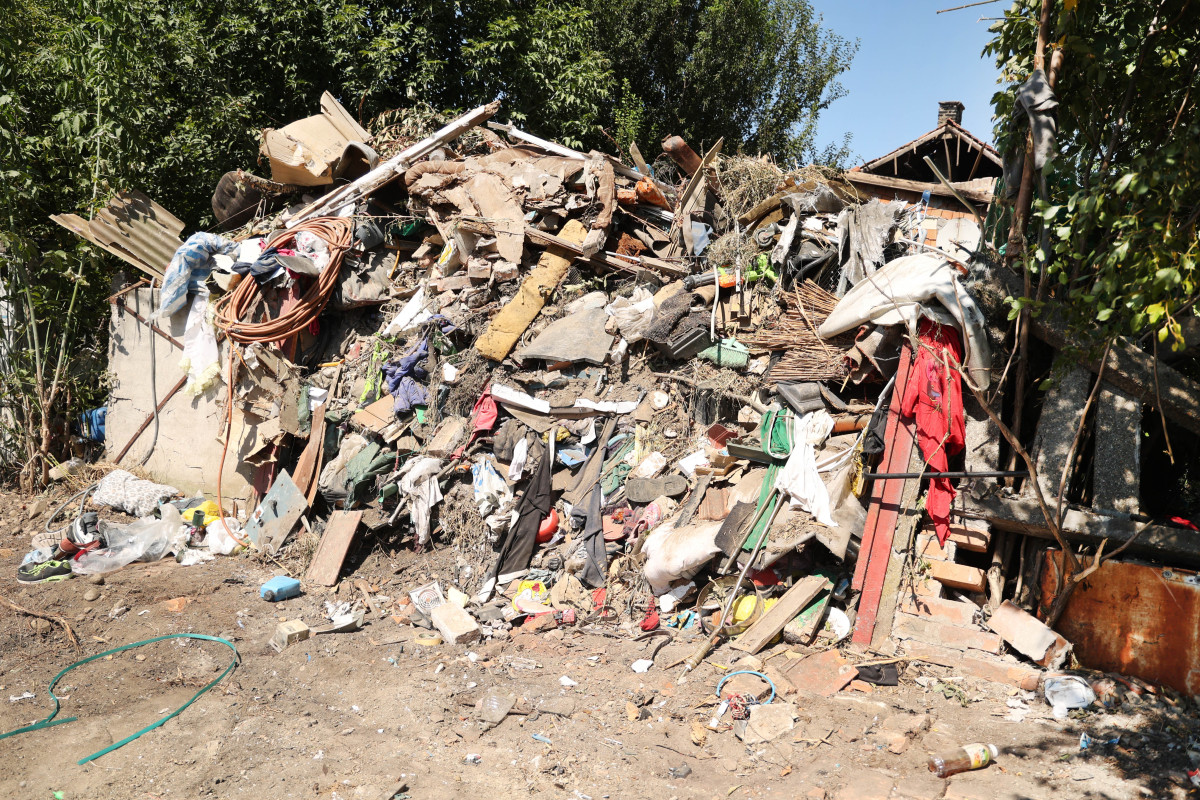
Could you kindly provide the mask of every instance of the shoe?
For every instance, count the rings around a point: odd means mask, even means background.
[[[29,564],[19,567],[17,573],[18,581],[25,583],[33,583],[63,581],[74,576],[68,561],[50,560],[37,564]]]
[[[100,542],[98,514],[94,512],[87,512],[74,520],[65,533],[59,545],[59,549],[66,555],[74,556],[81,551],[85,552],[99,547]]]
[[[661,478],[639,479],[629,480],[625,485],[626,496],[631,503],[642,505],[651,503],[660,496],[675,497],[683,494],[688,488],[688,482],[682,475],[671,474]]]

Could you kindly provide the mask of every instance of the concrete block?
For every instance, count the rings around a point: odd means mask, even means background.
[[[990,527],[986,521],[966,518],[954,521],[950,525],[950,534],[947,541],[955,543],[956,555],[958,550],[973,552],[987,552],[990,542]],[[932,524],[927,522],[922,528],[922,532],[934,535],[934,530]]]
[[[1071,644],[1062,636],[1051,629],[1035,617],[1009,601],[1005,601],[996,610],[988,621],[988,626],[1013,648],[1041,666],[1053,669],[1061,668],[1071,651]]]
[[[944,546],[939,543],[935,534],[923,533],[917,536],[916,545],[917,557],[931,560],[954,561],[957,551],[957,543],[948,538]]]
[[[1140,445],[1142,425],[1142,406],[1139,400],[1111,387],[1103,386],[1097,398],[1096,435],[1093,475],[1093,497],[1092,504],[1094,508],[1136,513],[1139,509],[1140,480]]]
[[[444,418],[437,428],[427,448],[427,453],[431,456],[438,458],[446,458],[455,450],[466,434],[467,422],[466,418],[454,416]]]
[[[1047,499],[1056,498],[1062,473],[1092,385],[1092,373],[1081,367],[1076,367],[1069,372],[1045,395],[1041,415],[1037,427],[1032,454],[1038,471],[1041,490]]]
[[[947,586],[970,592],[983,592],[986,585],[986,577],[984,571],[978,568],[949,562],[933,561],[931,565],[930,575],[934,579]]]
[[[1029,691],[1037,690],[1042,671],[1033,668],[988,657],[915,640],[909,640],[904,643],[905,654],[911,659],[948,667],[959,673],[983,680],[1017,687]]]
[[[914,639],[928,643],[959,650],[973,649],[995,654],[1000,652],[1001,639],[998,635],[975,629],[953,625],[949,625],[900,613],[897,618],[893,631],[894,636],[903,639]]]
[[[309,638],[311,629],[301,620],[289,620],[279,624],[269,643],[272,648],[279,652],[294,644]]]
[[[967,627],[974,626],[975,616],[979,609],[974,603],[944,599],[936,597],[917,597],[907,596],[901,604],[900,609],[904,613],[919,617],[930,619],[942,623]]]
[[[463,609],[452,603],[443,603],[432,610],[430,614],[432,623],[447,644],[467,644],[480,640],[480,627],[474,618]]]

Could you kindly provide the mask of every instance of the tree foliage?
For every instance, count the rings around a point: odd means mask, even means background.
[[[1178,313],[1199,292],[1197,222],[1200,217],[1200,116],[1197,112],[1200,79],[1200,10],[1189,0],[1119,3],[1096,0],[1068,0],[1055,4],[1050,42],[1062,51],[1063,64],[1057,82],[1058,156],[1045,171],[1044,192],[1033,208],[1042,229],[1029,232],[1036,245],[1029,268],[1043,274],[1055,296],[1068,301],[1079,325],[1108,335],[1154,329],[1161,341],[1183,346]],[[997,143],[1003,153],[1023,147],[1025,133],[1011,119],[1016,87],[1031,73],[1041,0],[1018,0],[992,29],[996,38],[988,45],[1009,85],[993,98],[998,116]]]
[[[835,77],[847,67],[854,46],[822,29],[805,0],[239,0],[14,0],[0,37],[0,303],[7,299],[15,313],[6,332],[15,346],[0,389],[8,398],[20,398],[18,428],[45,431],[68,396],[75,411],[103,402],[104,387],[86,369],[66,369],[60,390],[51,393],[56,352],[71,354],[103,350],[114,259],[51,223],[51,213],[94,214],[115,190],[140,189],[197,229],[211,225],[210,195],[222,173],[238,167],[256,169],[261,131],[315,113],[321,93],[328,89],[363,123],[390,110],[419,106],[450,114],[500,99],[503,119],[578,148],[602,148],[679,132],[700,145],[725,135],[728,148],[743,146],[793,160],[810,145],[818,112],[842,93]],[[43,461],[51,455],[47,436],[37,445]]]

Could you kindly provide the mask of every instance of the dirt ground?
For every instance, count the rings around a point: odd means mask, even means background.
[[[52,710],[45,688],[58,672],[78,660],[117,646],[177,632],[219,636],[235,644],[242,662],[230,676],[165,725],[84,767],[75,763],[174,710],[225,669],[233,655],[221,644],[174,638],[89,663],[61,679],[62,718],[79,717],[74,722],[0,740],[0,798],[366,798],[794,798],[1097,798],[1185,798],[1187,756],[1178,743],[1196,732],[1196,712],[1146,705],[1055,720],[1039,695],[953,676],[953,670],[912,665],[902,671],[901,685],[820,697],[803,692],[780,699],[797,706],[796,728],[765,744],[746,745],[729,730],[708,732],[703,746],[693,743],[693,723],[711,716],[714,687],[736,653],[724,647],[688,678],[660,667],[689,655],[695,644],[675,641],[663,648],[648,673],[634,674],[629,665],[651,653],[660,640],[638,641],[618,629],[560,629],[467,646],[422,647],[411,642],[415,630],[371,613],[362,631],[314,637],[277,654],[266,643],[280,620],[297,618],[322,625],[325,599],[352,599],[352,594],[309,594],[274,605],[258,598],[257,587],[277,572],[250,557],[227,557],[187,568],[170,561],[129,566],[96,585],[83,578],[35,586],[18,584],[14,572],[42,518],[29,520],[20,497],[0,495],[0,596],[29,610],[64,617],[80,641],[74,648],[62,629],[0,605],[0,731],[40,720]],[[370,559],[355,574],[396,598],[430,574],[428,555]],[[928,754],[974,741],[995,743],[1003,752],[995,765],[943,781],[927,772]],[[475,705],[490,690],[510,691],[524,699],[500,725],[485,731]],[[875,732],[899,721],[928,722],[897,755]],[[1084,731],[1098,742],[1081,751]]]

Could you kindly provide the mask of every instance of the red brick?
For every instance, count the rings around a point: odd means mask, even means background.
[[[971,603],[931,597],[920,597],[914,598],[908,595],[901,604],[901,609],[904,613],[949,624],[961,626],[974,627],[974,620],[978,607]]]
[[[985,573],[979,568],[947,562],[933,561],[931,565],[931,577],[947,586],[971,592],[982,592],[986,584]]]
[[[922,619],[901,612],[897,614],[893,636],[904,639],[913,639],[932,644],[962,650],[970,648],[996,654],[1000,652],[1001,639],[998,635],[980,630],[939,623],[929,619]]]
[[[975,552],[987,552],[990,541],[990,529],[986,522],[975,520],[964,520],[951,523],[949,540],[955,543],[959,549]],[[933,525],[927,522],[923,528],[924,532],[933,533]]]

